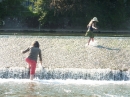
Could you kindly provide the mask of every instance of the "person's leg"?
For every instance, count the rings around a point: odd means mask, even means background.
[[[88,46],[91,40],[91,38],[89,38],[88,42]]]
[[[95,33],[91,32],[91,39],[93,43],[94,41],[94,34]]]
[[[30,67],[31,67],[30,63],[30,59],[26,58],[26,62],[28,63],[27,68],[28,72],[27,73],[27,78],[30,78]]]
[[[93,43],[94,42],[94,38],[92,38]]]
[[[31,74],[30,76],[30,80],[33,80],[34,78],[34,74]]]
[[[30,63],[30,80],[33,80],[34,78],[35,71],[36,67],[36,61],[32,60],[28,58],[27,57],[26,61],[29,65]]]
[[[30,72],[30,80],[33,80],[34,78],[36,66],[36,62],[32,60],[32,62]]]

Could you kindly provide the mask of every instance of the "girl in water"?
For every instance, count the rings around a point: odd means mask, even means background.
[[[93,30],[96,29],[97,29],[96,24],[97,21],[98,23],[98,19],[95,17],[92,19],[91,20],[87,26],[88,29],[85,35],[85,36],[89,36],[90,37],[88,41],[88,46],[90,43],[90,41],[94,42],[94,35]]]
[[[34,41],[31,47],[27,48],[26,50],[22,51],[23,54],[27,52],[29,52],[29,54],[26,59],[27,64],[28,63],[30,70],[30,80],[33,80],[34,79],[35,71],[37,62],[37,58],[39,54],[39,59],[42,66],[42,58],[41,49],[39,49],[39,42],[38,41]]]

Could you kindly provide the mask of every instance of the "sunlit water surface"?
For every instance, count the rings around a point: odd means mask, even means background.
[[[0,79],[0,97],[130,97],[130,81],[98,81],[80,80],[43,80],[36,79],[33,81],[31,81],[27,79]]]
[[[45,37],[19,36],[1,36],[0,41],[1,41],[0,52],[0,60],[1,67],[7,67],[1,69],[0,74],[1,72],[0,78],[1,76],[0,83],[0,97],[130,97],[130,84],[129,77],[130,73],[126,69],[129,68],[130,50],[129,51],[130,43],[129,45],[130,39],[128,38],[108,38],[110,37],[102,38],[98,37],[94,43],[90,43],[90,46],[86,45],[86,41],[87,41],[85,37],[58,37],[60,36],[52,37]],[[35,76],[43,76],[40,80],[36,78],[33,82],[27,79],[21,79],[23,74],[27,75],[20,70],[24,70],[23,69],[17,70],[13,72],[12,71],[11,67],[19,66],[26,66],[24,59],[25,59],[25,56],[21,55],[20,51],[32,43],[33,40],[38,40],[42,44],[41,47],[44,52],[44,66],[47,67],[45,72],[41,74],[39,73]],[[108,69],[104,70],[100,70],[99,67],[102,68],[123,68],[127,71],[117,71],[112,72]],[[80,67],[85,68],[98,68],[98,69],[96,74],[96,70],[89,71],[89,72],[79,69]],[[89,76],[85,76],[84,80],[75,80],[79,78],[84,77],[84,74]],[[53,80],[55,79],[60,77],[67,80]],[[64,68],[59,70],[53,70],[54,67],[59,68]],[[107,82],[102,80],[109,78]],[[69,67],[73,69],[64,69]],[[110,80],[115,79],[115,82]],[[123,82],[123,79],[128,80]],[[79,68],[75,70],[74,67]],[[13,77],[15,79],[9,79]],[[72,77],[74,79],[68,79]],[[49,80],[43,80],[47,78]],[[66,73],[67,77],[64,76]],[[52,68],[48,70],[47,68]],[[52,81],[51,78],[54,78]]]

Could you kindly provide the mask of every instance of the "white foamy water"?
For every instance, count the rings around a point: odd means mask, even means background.
[[[93,46],[97,46],[98,45],[98,41],[96,40],[94,41],[90,41],[89,46],[88,43],[85,44],[85,47],[90,46],[89,47]]]
[[[130,97],[130,76],[129,69],[129,63],[130,53],[129,47],[130,39],[125,37],[124,38],[120,37],[117,38],[113,37],[96,37],[97,42],[90,43],[90,46],[84,47],[88,40],[88,38],[84,37],[75,37],[61,36],[63,37],[55,36],[38,36],[40,37],[34,36],[1,36],[0,39],[1,43],[0,50],[0,56],[1,54],[0,61],[1,67],[6,67],[0,70],[0,77],[4,79],[0,79],[0,97]],[[42,45],[39,47],[42,49],[43,53],[44,64],[43,64],[46,68],[43,73],[39,70],[36,74],[36,78],[38,77],[43,80],[35,79],[32,81],[28,79],[21,79],[27,77],[27,68],[19,69],[15,69],[16,66],[21,67],[26,67],[25,59],[26,55],[21,55],[20,51],[24,49],[30,45],[34,40],[38,40]],[[101,70],[105,68],[109,68],[111,70]],[[94,70],[84,70],[86,69],[96,69]],[[7,41],[4,44],[3,41]],[[55,69],[59,67],[61,69]],[[15,79],[9,79],[13,77]],[[86,78],[88,80],[82,80]],[[108,79],[110,81],[104,81]],[[128,81],[122,81],[126,79]],[[113,81],[113,79],[117,81]],[[67,80],[60,80],[65,79]]]
[[[36,83],[49,84],[68,84],[83,85],[97,85],[98,83],[98,85],[113,84],[120,84],[118,85],[123,84],[130,84],[130,81],[97,81],[93,80],[95,81],[91,80],[81,80],[83,79],[75,80],[71,79],[63,80],[56,79],[44,80],[36,79],[32,80],[28,79],[0,79],[0,83],[12,82],[19,83],[25,83],[32,82]]]
[[[32,81],[28,79],[0,79],[0,91],[1,97],[129,97],[130,93],[129,91],[130,89],[130,81],[100,81],[82,80],[70,80],[72,79],[64,80],[43,80],[35,79]]]

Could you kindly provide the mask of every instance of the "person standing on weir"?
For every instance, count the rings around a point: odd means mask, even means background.
[[[38,47],[40,46],[38,41],[34,41],[32,44],[32,46],[21,52],[23,53],[23,54],[27,52],[29,52],[29,54],[26,59],[27,64],[28,63],[30,70],[30,80],[33,80],[34,78],[36,67],[37,62],[37,58],[39,55],[39,60],[42,67],[42,58],[41,49]]]
[[[88,46],[90,43],[90,41],[94,42],[94,35],[93,30],[96,29],[97,29],[96,24],[97,21],[98,23],[98,19],[95,17],[92,19],[91,20],[87,26],[88,29],[85,35],[85,36],[89,36],[90,37],[88,41]]]

